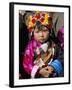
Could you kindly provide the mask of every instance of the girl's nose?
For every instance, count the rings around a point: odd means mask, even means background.
[[[42,38],[43,36],[43,32],[41,30],[39,34]]]

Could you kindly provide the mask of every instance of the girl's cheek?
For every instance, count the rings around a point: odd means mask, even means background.
[[[34,34],[34,38],[37,39],[38,39],[38,34]]]
[[[33,36],[38,37],[38,35],[36,34]]]

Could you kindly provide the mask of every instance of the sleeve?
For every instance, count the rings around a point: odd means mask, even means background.
[[[33,58],[34,60],[34,55],[33,51],[34,51],[32,47],[32,44],[31,46],[29,45],[26,50],[23,58],[23,64],[24,70],[32,77],[30,78],[34,78],[37,71],[38,71],[39,67],[36,65],[34,65],[33,60],[34,62]]]
[[[61,62],[59,62],[61,61],[57,59],[55,60],[49,65],[53,67],[55,72],[57,76],[60,76],[63,72],[63,67]]]

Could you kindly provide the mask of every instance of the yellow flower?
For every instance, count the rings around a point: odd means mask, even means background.
[[[29,27],[34,27],[34,24],[30,21],[28,27],[31,28]]]

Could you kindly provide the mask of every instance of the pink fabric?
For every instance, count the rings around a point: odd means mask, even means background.
[[[62,50],[63,48],[64,50],[64,27],[63,27],[59,29],[58,34],[58,38],[60,42]]]
[[[32,39],[28,44],[26,48],[25,53],[23,59],[23,66],[26,72],[31,75],[32,70],[34,65],[33,61],[35,60],[33,60],[34,56],[34,49],[35,51],[36,47],[40,47],[41,43],[37,42],[36,40]]]
[[[39,68],[39,66],[35,65],[34,66],[31,73],[31,78],[34,78],[36,73]]]

